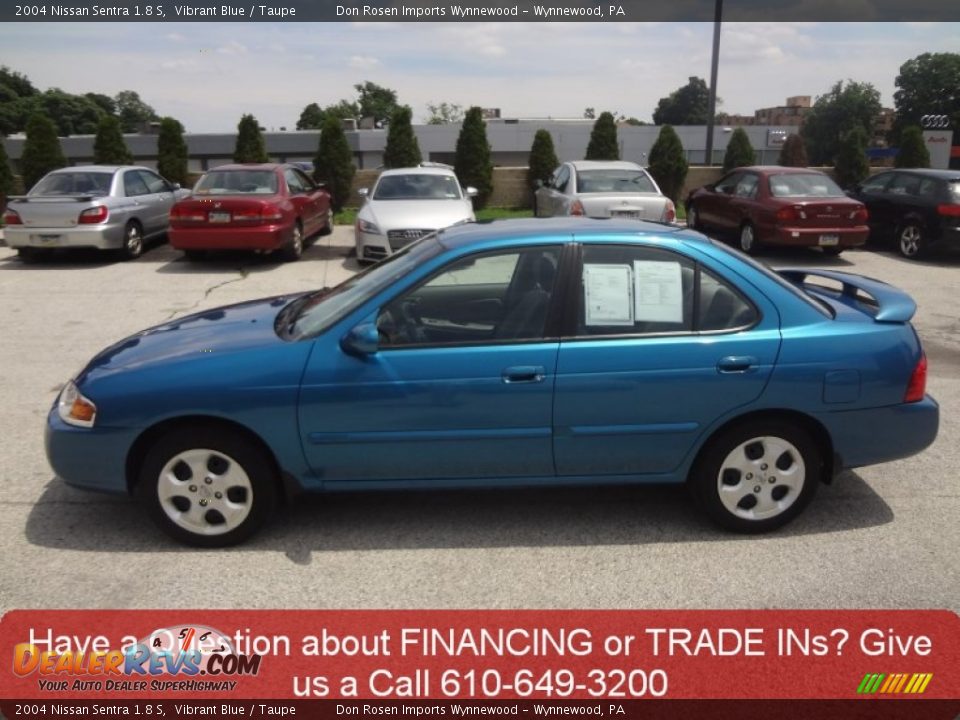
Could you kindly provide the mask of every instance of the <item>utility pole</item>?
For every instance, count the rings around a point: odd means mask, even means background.
[[[714,119],[716,112],[717,81],[720,37],[722,18],[722,10],[723,0],[715,0],[715,11],[711,73],[709,92],[705,165],[713,166],[713,151]]]

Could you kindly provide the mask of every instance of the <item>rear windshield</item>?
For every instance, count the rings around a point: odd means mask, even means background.
[[[113,173],[97,172],[74,172],[56,173],[46,176],[30,191],[30,195],[40,195],[49,196],[79,194],[109,195]]]
[[[656,189],[650,178],[645,172],[638,170],[597,169],[581,171],[577,173],[577,193],[657,193]]]
[[[403,200],[418,199],[441,200],[458,200],[462,198],[460,187],[456,178],[451,175],[412,173],[400,175],[391,175],[382,177],[377,185],[374,196],[375,200]]]
[[[841,189],[832,179],[825,175],[817,173],[797,173],[795,174],[774,174],[769,177],[770,193],[775,197],[844,197],[845,193]]]
[[[272,171],[266,170],[214,170],[201,177],[194,188],[193,193],[202,195],[207,194],[265,194],[276,194],[278,189],[277,175]]]

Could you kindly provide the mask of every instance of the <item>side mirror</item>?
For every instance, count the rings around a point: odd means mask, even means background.
[[[177,191],[181,189],[181,185],[178,183],[173,183],[172,186],[171,185],[173,191]]]
[[[475,187],[469,186],[465,189],[466,197],[472,198],[478,196],[478,191]]]
[[[369,188],[363,187],[365,188],[360,188],[357,190],[357,194],[361,197],[366,198],[369,194]]]
[[[359,357],[365,357],[377,353],[379,346],[379,334],[376,325],[371,322],[364,322],[354,327],[341,339],[340,344],[344,352]]]

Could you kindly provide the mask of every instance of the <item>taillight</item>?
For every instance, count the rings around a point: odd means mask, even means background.
[[[862,224],[867,222],[869,216],[866,207],[860,207],[853,211],[850,215],[850,219],[855,222]]]
[[[927,374],[927,360],[925,354],[921,354],[920,358],[912,373],[904,398],[904,403],[920,402],[925,396],[925,390]]]
[[[960,217],[960,204],[939,204],[937,210],[939,215],[954,217]]]
[[[185,208],[179,208],[175,206],[171,209],[169,217],[170,222],[174,224],[178,223],[203,222],[207,219],[205,213],[200,211],[191,211]]]
[[[265,206],[261,212],[261,222],[274,222],[282,220],[282,214],[280,210],[273,206]]]
[[[11,209],[7,209],[3,216],[3,220],[6,225],[23,225],[22,220],[18,213]]]
[[[777,221],[782,222],[790,222],[807,217],[801,206],[786,206],[779,209],[776,214]]]
[[[106,206],[99,205],[89,208],[81,212],[78,219],[78,224],[96,224],[104,222],[109,218],[109,212]]]
[[[673,222],[676,218],[676,212],[674,203],[670,200],[667,200],[665,209],[664,214],[664,222]]]
[[[575,200],[570,207],[570,216],[584,216],[585,214],[584,208],[582,204],[579,200]]]

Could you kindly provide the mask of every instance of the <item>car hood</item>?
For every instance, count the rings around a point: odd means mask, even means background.
[[[441,229],[465,220],[474,219],[474,214],[467,202],[460,200],[386,200],[386,201],[369,201],[361,212],[361,217],[375,223],[384,232],[397,229]]]
[[[280,310],[300,294],[267,298],[208,310],[182,317],[137,333],[103,350],[90,361],[76,380],[81,384],[92,376],[117,370],[148,366],[160,363],[212,354],[218,354],[284,343],[274,330],[275,319]]]

